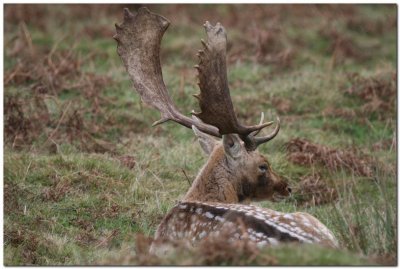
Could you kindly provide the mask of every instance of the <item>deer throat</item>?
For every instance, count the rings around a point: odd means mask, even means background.
[[[182,201],[214,202],[227,203],[238,203],[239,200],[237,192],[237,188],[232,180],[233,175],[229,171],[228,167],[226,166],[224,157],[222,154],[221,158],[210,158],[204,167],[203,167]]]

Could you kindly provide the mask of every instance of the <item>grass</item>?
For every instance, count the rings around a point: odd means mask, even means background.
[[[5,51],[4,126],[5,133],[4,156],[4,265],[178,264],[307,265],[348,265],[397,264],[397,238],[396,123],[396,5],[314,5],[310,6],[270,5],[151,5],[150,9],[166,16],[172,24],[165,35],[161,50],[164,79],[177,106],[185,114],[199,106],[194,98],[187,98],[197,92],[195,69],[191,68],[196,62],[195,54],[204,35],[201,25],[206,20],[223,22],[229,34],[228,69],[231,93],[239,118],[247,123],[256,123],[262,110],[269,119],[280,115],[282,127],[277,138],[260,148],[278,173],[287,177],[294,189],[301,187],[301,178],[318,173],[325,185],[336,190],[338,199],[320,205],[306,206],[300,204],[299,195],[278,203],[262,202],[258,205],[286,212],[305,211],[315,216],[330,228],[340,241],[341,249],[336,251],[312,246],[287,245],[262,250],[253,260],[246,256],[223,260],[185,250],[187,254],[169,257],[164,260],[142,260],[138,254],[136,233],[152,236],[161,219],[190,187],[182,169],[192,181],[206,160],[195,140],[191,130],[169,123],[152,128],[150,124],[159,118],[158,113],[142,105],[116,53],[113,24],[122,20],[122,5],[6,5],[4,40]],[[355,151],[372,159],[375,167],[371,176],[360,176],[344,168],[333,171],[321,164],[301,165],[290,162],[284,145],[295,138],[302,138],[334,149]],[[285,58],[283,51],[291,51]]]

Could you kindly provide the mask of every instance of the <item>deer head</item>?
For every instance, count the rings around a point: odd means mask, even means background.
[[[200,94],[195,96],[199,101],[201,112],[193,112],[191,118],[180,113],[172,101],[163,80],[159,54],[162,37],[169,25],[168,20],[162,16],[152,13],[146,8],[140,8],[137,13],[131,13],[128,9],[124,9],[124,22],[120,25],[116,24],[117,34],[113,37],[118,43],[117,51],[125,66],[136,89],[145,103],[161,112],[161,118],[152,125],[156,125],[171,120],[186,127],[193,129],[204,151],[210,155],[209,159],[186,196],[185,200],[215,201],[228,203],[237,202],[249,199],[266,199],[271,198],[273,193],[287,196],[290,191],[287,185],[271,168],[266,158],[257,151],[258,146],[271,140],[278,134],[280,126],[279,117],[275,129],[267,136],[258,136],[259,132],[264,128],[273,124],[273,122],[263,122],[263,113],[259,124],[251,126],[246,126],[238,122],[228,88],[226,61],[226,51],[227,37],[224,27],[218,23],[213,27],[208,21],[204,25],[207,36],[207,42],[202,40],[203,49],[198,52],[199,62],[195,67],[198,71]],[[222,137],[222,142],[217,141],[212,137]]]
[[[199,201],[232,203],[241,202],[248,202],[252,200],[276,200],[289,195],[291,191],[285,180],[274,172],[266,158],[256,150],[250,151],[246,148],[245,144],[237,134],[231,134],[223,135],[222,141],[218,141],[211,136],[198,130],[194,125],[193,127],[194,132],[197,137],[202,149],[209,157],[208,161],[201,170],[184,199],[184,201]]]

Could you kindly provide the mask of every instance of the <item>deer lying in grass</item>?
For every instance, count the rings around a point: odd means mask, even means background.
[[[257,151],[258,146],[271,140],[278,134],[280,126],[279,118],[273,132],[266,136],[257,136],[262,128],[273,125],[273,122],[263,123],[263,113],[259,125],[245,126],[239,123],[235,114],[228,87],[226,61],[226,32],[218,22],[214,27],[208,21],[204,25],[208,39],[202,42],[204,48],[198,52],[200,63],[194,67],[198,70],[199,85],[201,94],[195,96],[199,101],[201,113],[192,112],[193,118],[186,117],[177,110],[169,95],[162,76],[159,53],[162,36],[170,24],[168,20],[161,16],[150,12],[145,8],[141,8],[133,15],[128,9],[124,9],[124,22],[120,25],[116,24],[117,33],[114,37],[119,45],[117,50],[136,89],[145,103],[160,111],[162,118],[152,125],[156,125],[171,120],[192,129],[197,137],[203,150],[209,155],[209,159],[197,176],[188,192],[180,203],[170,210],[159,226],[154,240],[171,239],[185,239],[194,243],[208,236],[217,236],[223,231],[228,230],[232,241],[247,238],[260,245],[268,245],[283,242],[295,242],[318,243],[336,248],[338,244],[332,233],[314,217],[306,213],[282,213],[269,209],[239,204],[251,200],[273,199],[276,195],[288,196],[291,191],[286,182],[272,170],[268,160]],[[212,137],[223,137],[220,143]]]

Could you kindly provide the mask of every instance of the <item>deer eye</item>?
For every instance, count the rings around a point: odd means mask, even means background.
[[[265,173],[268,169],[267,165],[265,164],[263,164],[259,166],[259,168],[260,172]]]

